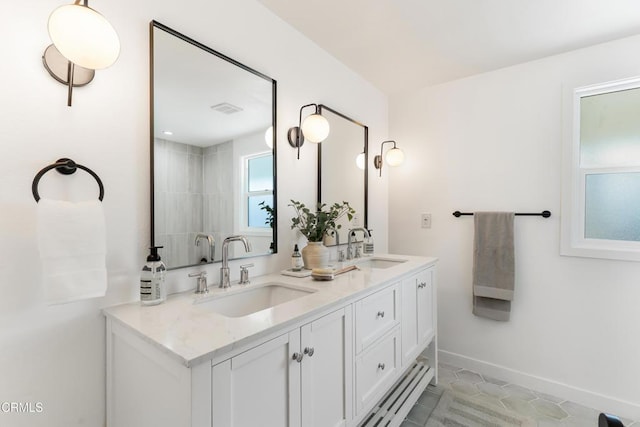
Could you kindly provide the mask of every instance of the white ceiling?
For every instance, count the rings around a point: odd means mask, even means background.
[[[317,44],[384,92],[390,94],[440,83],[640,33],[640,0],[283,0],[258,0]]]

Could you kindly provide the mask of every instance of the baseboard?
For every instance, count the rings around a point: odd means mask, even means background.
[[[466,369],[498,379],[526,387],[539,392],[548,394],[605,412],[617,415],[621,417],[640,421],[640,405],[565,384],[549,379],[540,377],[506,367],[439,349],[439,362]]]

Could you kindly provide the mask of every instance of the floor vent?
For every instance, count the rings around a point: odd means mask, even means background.
[[[418,359],[413,364],[397,382],[359,426],[362,427],[395,427],[401,424],[419,397],[426,388],[434,375],[434,370],[426,364],[426,359]]]

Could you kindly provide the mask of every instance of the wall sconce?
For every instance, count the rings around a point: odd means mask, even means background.
[[[304,143],[305,139],[313,143],[319,143],[326,139],[330,131],[330,126],[327,120],[320,113],[318,104],[307,104],[300,108],[298,127],[291,127],[288,131],[287,137],[290,145],[298,150],[297,157],[299,159],[300,148]],[[308,116],[302,121],[302,110],[310,106],[315,106],[315,113]]]
[[[389,166],[397,166],[401,164],[404,160],[404,153],[400,149],[396,147],[396,142],[392,140],[388,140],[381,143],[381,150],[380,154],[374,157],[374,164],[375,168],[380,170],[379,176],[381,176],[382,169],[383,163],[383,148],[384,144],[389,143],[393,143],[393,148],[387,151],[385,158],[386,161]]]
[[[47,47],[42,58],[45,67],[52,77],[58,81],[68,86],[68,106],[72,105],[72,88],[83,86],[91,82],[95,74],[94,70],[105,68],[113,64],[119,56],[120,50],[120,44],[118,36],[111,24],[99,13],[88,6],[88,0],[75,0],[74,3],[58,7],[51,14],[48,21],[48,31],[53,44]]]

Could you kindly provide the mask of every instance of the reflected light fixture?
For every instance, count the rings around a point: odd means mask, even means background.
[[[364,170],[365,168],[365,154],[366,153],[362,152],[361,153],[357,155],[355,162],[358,169]]]
[[[48,32],[53,44],[47,47],[42,58],[45,67],[52,77],[58,81],[68,86],[68,106],[72,106],[72,88],[83,86],[91,82],[95,74],[94,70],[108,67],[116,61],[120,52],[120,44],[118,36],[115,30],[104,16],[88,6],[88,0],[77,0],[72,4],[64,5],[57,8],[51,13],[48,22]]]
[[[268,149],[273,149],[273,143],[274,137],[273,126],[270,126],[265,132],[264,136],[266,145],[270,148]]]
[[[307,104],[300,108],[298,127],[290,127],[287,135],[289,143],[292,147],[298,149],[297,158],[299,159],[300,148],[304,143],[305,139],[313,143],[320,143],[328,137],[330,130],[330,126],[326,118],[321,115],[317,104]],[[302,120],[302,113],[303,109],[311,106],[315,106],[315,112]]]
[[[396,142],[392,140],[388,140],[381,143],[381,149],[380,154],[374,157],[374,164],[375,168],[380,170],[379,176],[381,176],[383,163],[383,148],[384,144],[389,143],[393,143],[393,148],[387,151],[385,158],[386,162],[389,166],[397,166],[403,163],[404,159],[404,153],[396,146]]]

